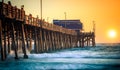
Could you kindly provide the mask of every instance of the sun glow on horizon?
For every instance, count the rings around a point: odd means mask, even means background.
[[[108,33],[108,37],[111,38],[116,38],[117,34],[118,33],[114,30],[109,30]]]

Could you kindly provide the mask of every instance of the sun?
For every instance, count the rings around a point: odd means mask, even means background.
[[[116,36],[116,31],[114,30],[109,30],[108,32],[108,36],[111,38],[115,38]]]

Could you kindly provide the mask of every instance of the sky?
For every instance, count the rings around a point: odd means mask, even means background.
[[[44,0],[42,1],[43,11],[43,18],[50,23],[52,23],[52,20],[55,19],[65,19],[65,15],[64,12],[66,12],[67,19],[81,19],[79,20],[83,23],[84,27],[83,27],[85,32],[87,32],[92,31],[93,27],[93,21],[95,21],[96,27],[96,33],[95,31],[96,37],[96,42],[99,43],[120,43],[120,0]],[[12,4],[14,7],[15,5],[19,8],[22,6],[20,5],[24,5],[26,13],[26,14],[30,14],[31,13],[35,18],[38,15],[40,18],[40,0],[10,0]],[[115,32],[115,36],[114,37],[110,37],[110,33],[109,32],[110,30]],[[6,4],[9,0],[5,0]]]

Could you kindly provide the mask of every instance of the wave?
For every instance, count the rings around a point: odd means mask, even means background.
[[[111,59],[109,58],[115,59],[119,59],[120,57],[119,52],[120,54],[120,47],[115,46],[113,47],[104,47],[106,46],[102,47],[103,46],[99,47],[91,47],[79,48],[75,48],[63,50],[58,51],[49,53],[34,54],[27,53],[30,59],[34,59],[45,58],[103,58],[106,59],[104,58]],[[14,52],[12,51],[10,55],[9,54],[8,58],[14,57]],[[18,56],[21,58],[23,57],[23,54],[21,53],[20,52]]]
[[[0,62],[0,70],[10,70],[8,69],[15,70],[41,70],[46,69],[44,70],[53,69],[58,69],[56,70],[61,69],[90,69],[94,70],[99,69],[110,69],[114,70],[115,69],[120,70],[120,47],[118,46],[110,46],[112,47],[106,46],[99,46],[95,47],[90,47],[78,48],[74,48],[62,50],[57,51],[49,53],[33,54],[28,53],[29,58],[27,59],[23,59],[23,53],[19,54],[19,57],[20,59],[16,61],[14,59],[13,61],[14,53],[15,52],[10,52],[12,53],[8,56],[9,58],[4,62]]]
[[[95,45],[100,46],[120,46],[120,43],[98,43]]]

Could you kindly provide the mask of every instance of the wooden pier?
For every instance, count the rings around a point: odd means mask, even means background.
[[[0,46],[1,60],[5,60],[6,59],[8,54],[10,54],[10,51],[13,50],[15,54],[15,59],[18,59],[19,50],[23,50],[22,51],[24,55],[24,58],[28,58],[27,53],[27,51],[37,53],[37,54],[42,53],[54,51],[63,49],[79,47],[84,47],[85,45],[90,46],[95,46],[95,36],[94,32],[80,32],[78,33],[74,30],[68,29],[52,24],[49,23],[42,20],[37,17],[32,17],[32,14],[26,15],[24,9],[24,7],[20,7],[22,8],[20,9],[15,6],[10,5],[12,4],[6,4],[2,2],[0,2]],[[78,44],[79,41],[79,46]]]

